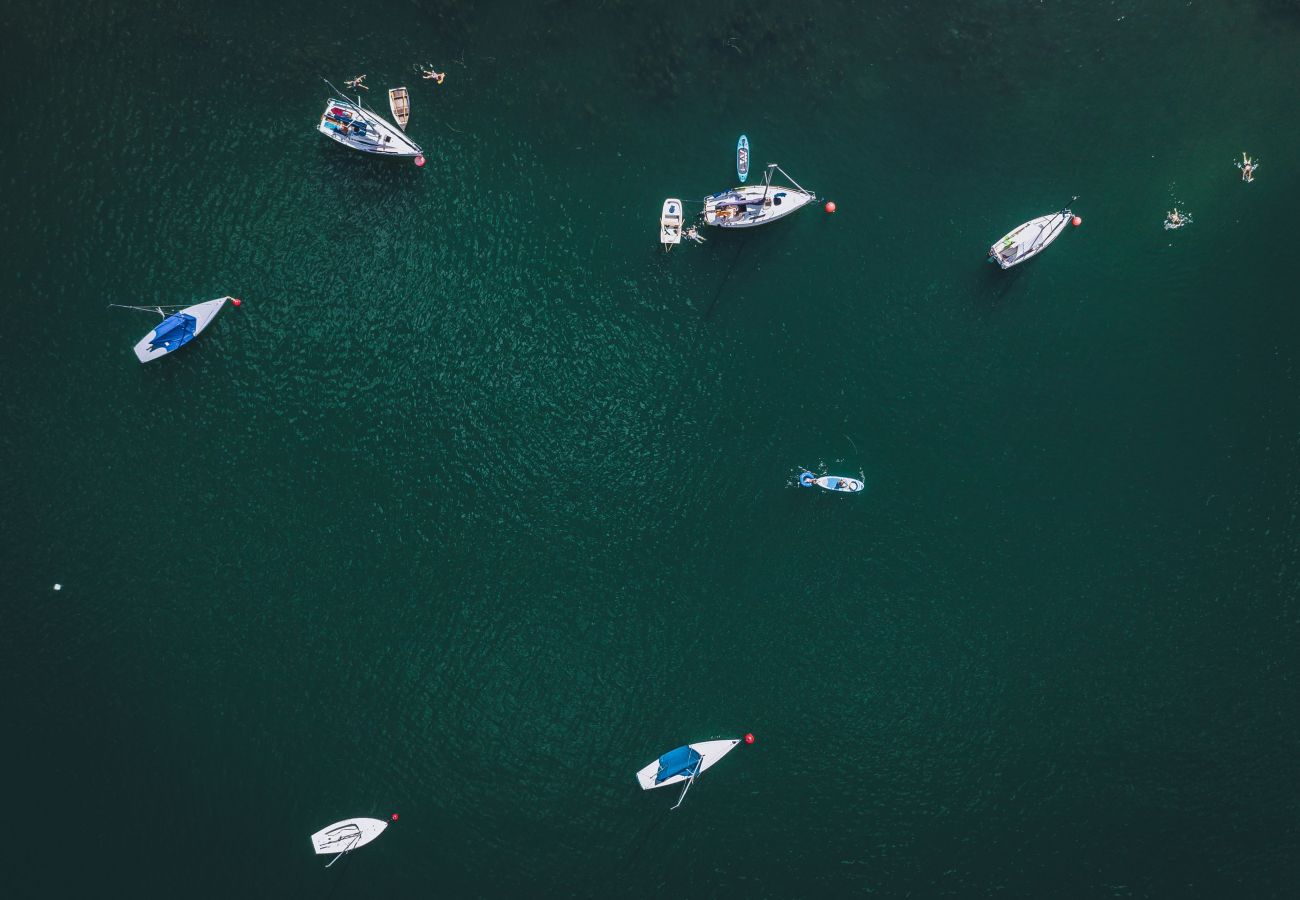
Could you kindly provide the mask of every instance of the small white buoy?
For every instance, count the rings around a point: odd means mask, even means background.
[[[53,585],[53,590],[56,591],[60,591],[62,587],[62,585],[58,583],[57,583]]]

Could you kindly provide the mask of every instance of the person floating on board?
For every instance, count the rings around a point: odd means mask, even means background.
[[[1168,212],[1164,225],[1165,230],[1171,230],[1183,227],[1191,222],[1190,216],[1180,212],[1177,208]]]
[[[422,67],[420,70],[422,75],[425,80],[434,80],[438,85],[442,84],[446,76],[446,73],[440,73],[433,69],[432,64],[426,63],[427,69]]]
[[[1242,171],[1242,180],[1248,183],[1253,182],[1253,177],[1254,171],[1258,168],[1259,162],[1251,159],[1243,150],[1241,162],[1236,163],[1237,167]]]
[[[683,232],[683,236],[698,243],[704,243],[706,239],[700,235],[696,227],[694,226],[690,226]]]
[[[361,89],[368,90],[368,87],[363,83],[366,76],[364,73],[355,77],[354,79],[344,82],[346,87],[353,89]]]

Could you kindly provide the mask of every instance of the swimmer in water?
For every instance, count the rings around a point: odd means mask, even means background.
[[[356,89],[361,89],[368,90],[368,87],[363,83],[366,75],[362,74],[349,81],[345,81],[345,87]]]
[[[1177,208],[1168,212],[1164,225],[1165,230],[1171,230],[1183,227],[1191,222],[1190,216],[1180,212]]]
[[[1235,163],[1242,173],[1242,180],[1248,183],[1253,182],[1253,175],[1260,162],[1251,159],[1243,150],[1241,163]]]
[[[706,239],[700,235],[696,227],[692,226],[683,231],[683,235],[687,238],[698,243],[704,243]]]
[[[433,80],[438,84],[442,84],[446,76],[446,73],[440,73],[433,69],[432,64],[426,63],[427,69],[422,67],[420,70],[422,75],[425,80]]]

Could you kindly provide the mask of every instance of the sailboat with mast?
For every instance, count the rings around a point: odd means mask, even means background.
[[[727,739],[692,743],[669,751],[637,772],[637,779],[643,791],[680,783],[685,784],[676,804],[670,809],[676,809],[683,801],[687,792],[697,777],[741,743],[740,739]],[[745,740],[752,743],[752,735],[747,735]]]
[[[704,224],[727,228],[747,228],[766,224],[788,215],[816,200],[815,194],[804,189],[776,163],[767,165],[762,184],[740,186],[711,195],[704,200]],[[792,183],[792,187],[772,183],[774,172],[779,172]]]
[[[359,96],[356,101],[345,99],[345,95],[327,80],[325,81],[337,95],[328,99],[316,130],[327,137],[354,150],[380,156],[416,158],[417,165],[423,161],[422,149],[399,128],[363,105]]]

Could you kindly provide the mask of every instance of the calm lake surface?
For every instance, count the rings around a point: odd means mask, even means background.
[[[1294,2],[566,3],[67,2],[2,10],[10,116],[0,166],[5,181],[0,631],[10,833],[0,892],[9,897],[1288,897],[1300,878],[1300,332],[1295,253],[1300,94],[1300,5]],[[734,144],[748,133],[756,172],[770,161],[839,207],[660,253],[656,222],[664,197],[697,200],[735,183]],[[362,157],[314,133],[328,87],[362,72],[386,115],[385,89],[405,83],[428,165]],[[130,350],[158,317],[107,305],[190,304],[229,293],[245,300],[173,358],[140,366]],[[672,746],[756,733],[701,780],[675,812],[676,789],[641,792],[633,773]],[[984,260],[993,239],[1075,197],[1082,222],[1029,264],[1004,273]],[[307,836],[336,819],[398,813],[398,824],[327,872]],[[799,489],[799,467],[864,478],[856,497]],[[1252,185],[1233,166],[1243,149],[1262,161]],[[1180,231],[1161,228],[1175,204],[1193,217]],[[449,75],[436,87],[413,69],[428,61]]]

